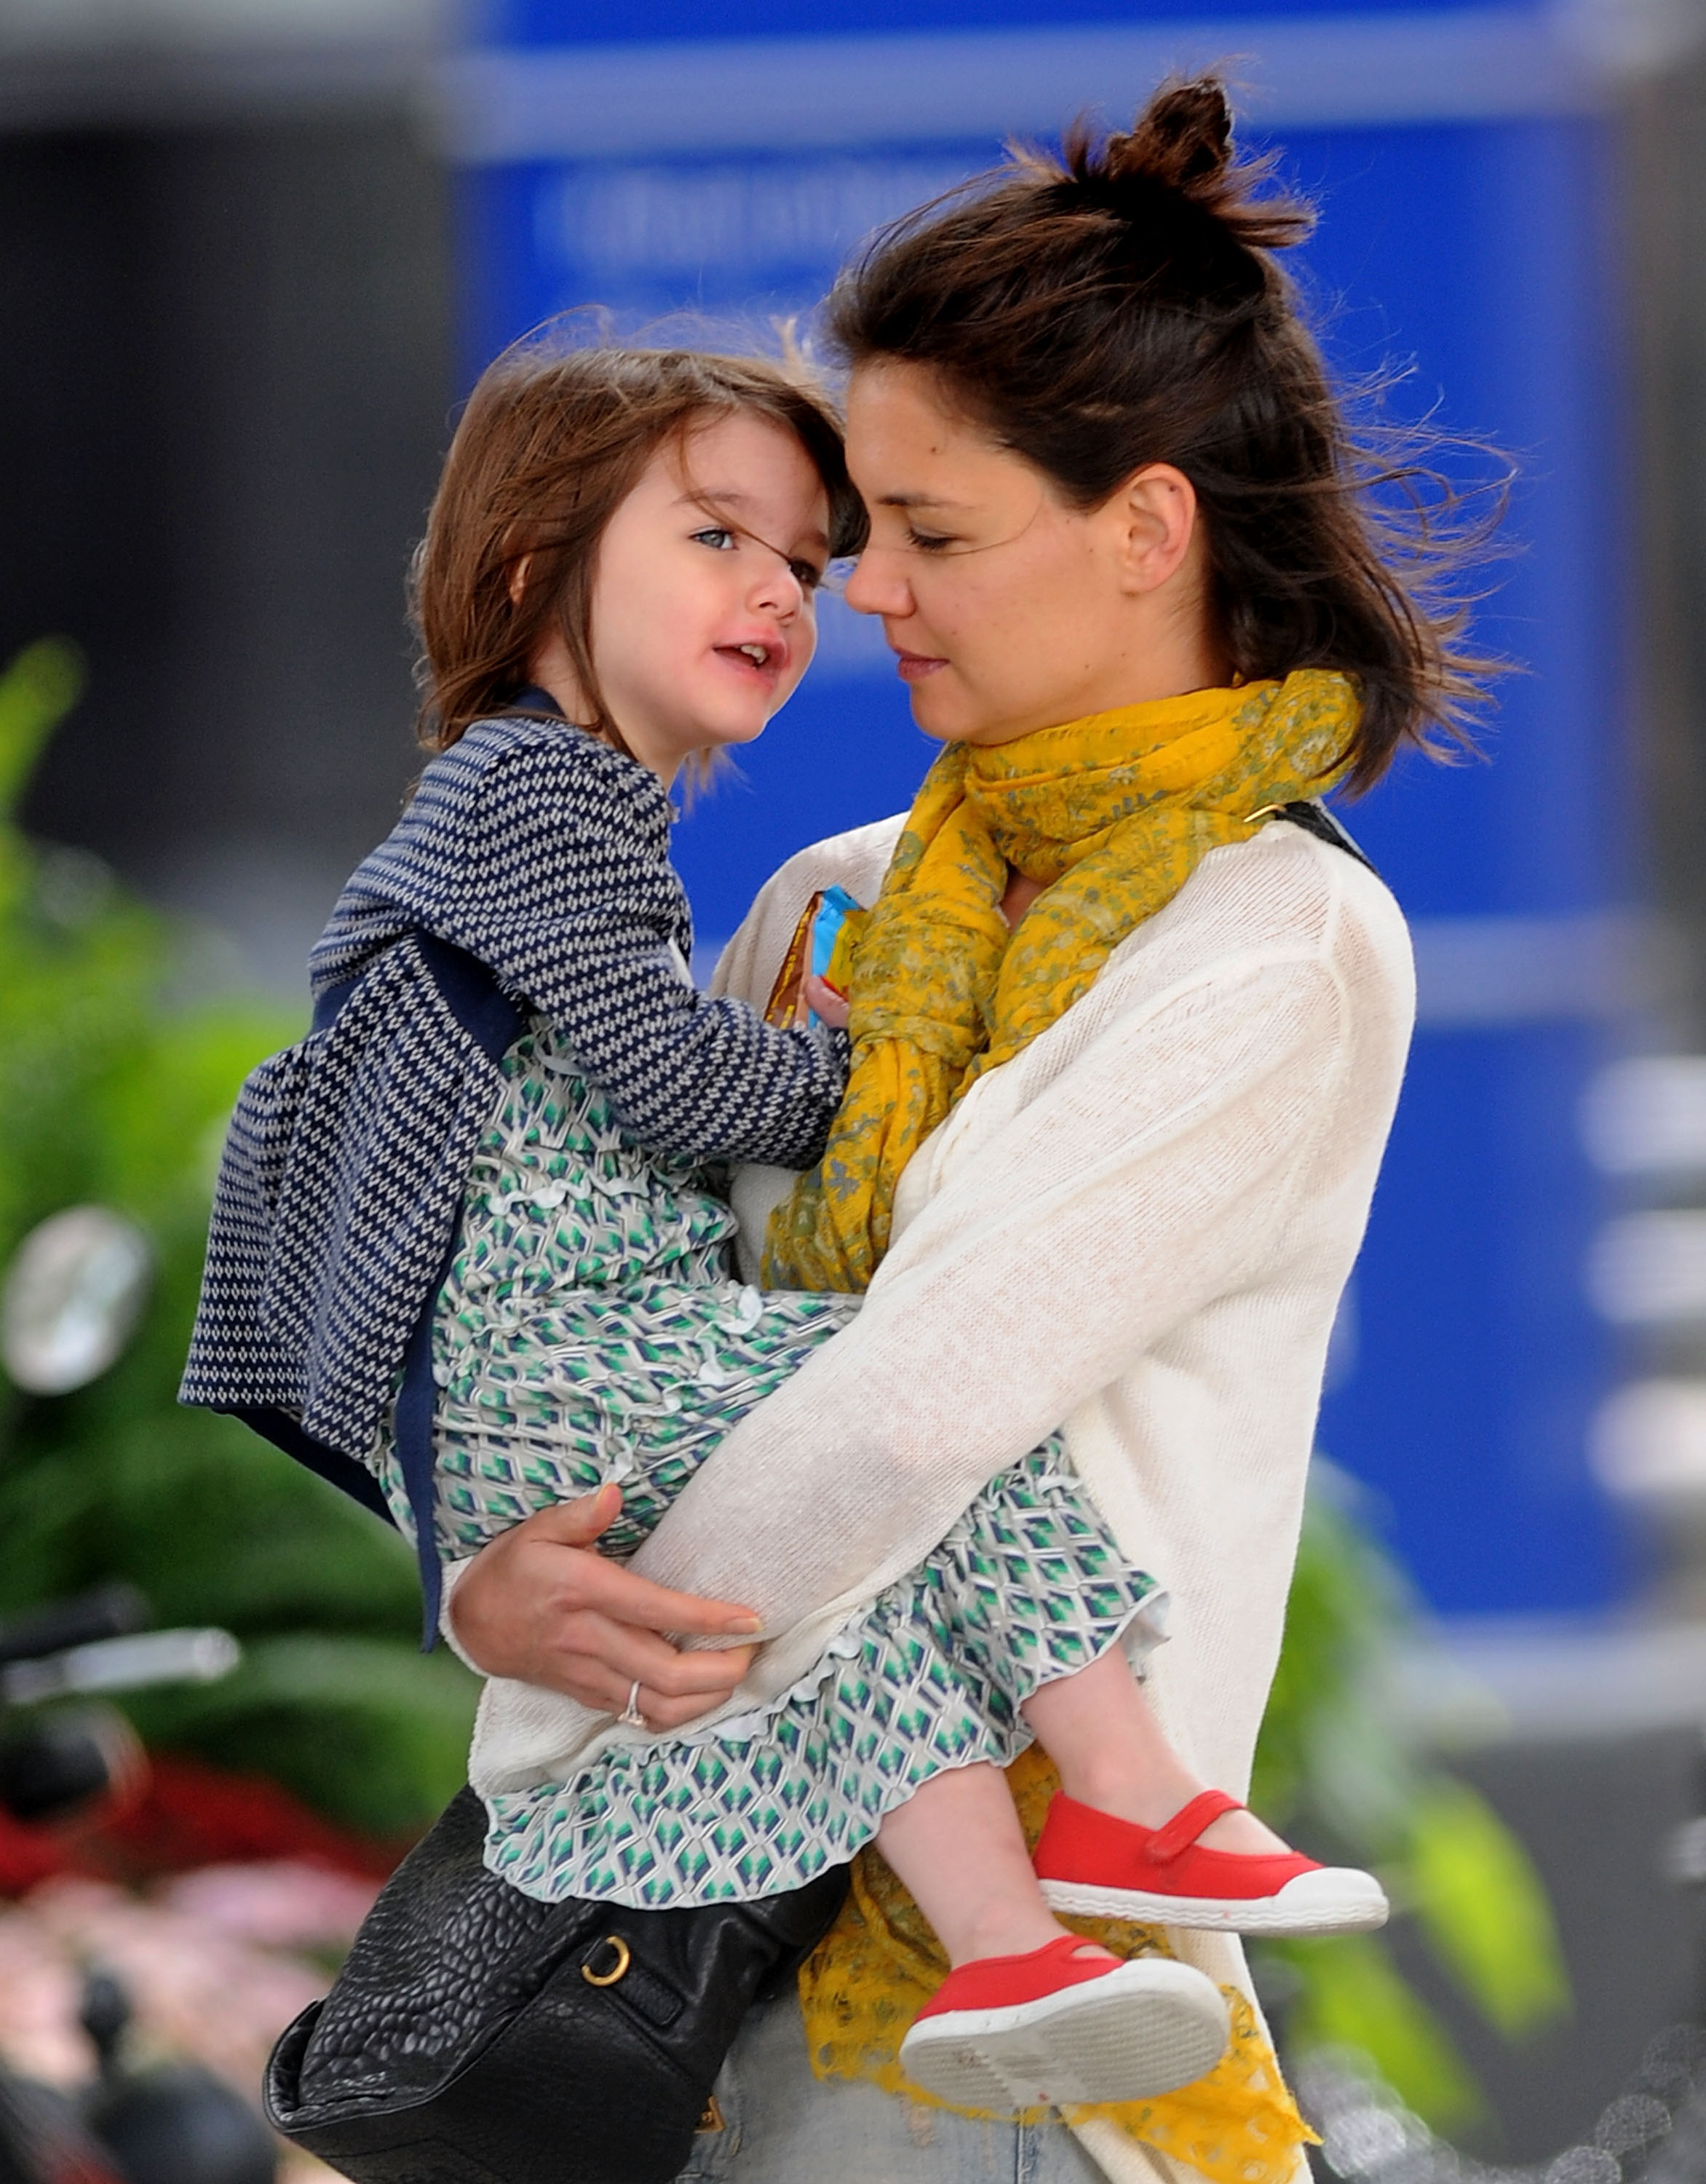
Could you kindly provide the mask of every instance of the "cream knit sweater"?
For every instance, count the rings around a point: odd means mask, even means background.
[[[981,1078],[913,1159],[897,1195],[894,1241],[856,1321],[741,1424],[675,1503],[631,1566],[662,1584],[755,1606],[767,1639],[739,1692],[686,1735],[704,1735],[775,1697],[809,1670],[836,1631],[936,1545],[986,1480],[1064,1424],[1072,1461],[1126,1554],[1171,1592],[1170,1641],[1153,1659],[1149,1691],[1175,1747],[1205,1780],[1242,1796],[1279,1649],[1329,1330],[1360,1241],[1403,1070],[1414,1006],[1411,956],[1402,916],[1385,886],[1348,855],[1281,821],[1243,844],[1212,850],[1173,901],[1115,949],[1088,994],[1012,1061]],[[814,889],[836,883],[870,902],[902,823],[897,819],[836,838],[795,856],[767,883],[718,968],[717,989],[762,1005],[802,909]],[[470,1772],[483,1791],[561,1778],[609,1739],[645,1736],[533,1686],[492,1680],[483,1699]],[[1219,1980],[1244,1983],[1242,1950],[1229,1937],[1178,1934],[1179,1953]],[[736,1187],[745,1245],[761,1241],[763,1216],[786,1178],[749,1169]],[[1092,2126],[1086,2142],[1113,2177],[1152,2176],[1132,2142]]]

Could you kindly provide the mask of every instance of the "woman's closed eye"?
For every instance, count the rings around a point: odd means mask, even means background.
[[[948,534],[936,534],[921,532],[914,526],[909,525],[907,528],[907,539],[909,545],[917,550],[928,554],[942,552],[959,542]]]

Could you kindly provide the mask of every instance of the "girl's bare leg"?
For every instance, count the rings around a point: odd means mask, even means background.
[[[876,1840],[882,1854],[914,1897],[955,1966],[972,1959],[1035,1951],[1065,1931],[1042,1899],[1005,1780],[994,1766],[981,1763],[936,1775],[883,1820]],[[1115,1648],[1081,1670],[1043,1685],[1022,1707],[1027,1724],[1057,1767],[1066,1795],[1117,1818],[1152,1829],[1161,1825],[1206,1786],[1173,1752],[1124,1653]],[[1235,1852],[1279,1852],[1288,1847],[1251,1814],[1240,1810],[1218,1817],[1200,1839],[1205,1847]]]
[[[937,1774],[883,1820],[877,1836],[878,1848],[919,1903],[955,1967],[975,1958],[1029,1953],[1066,1932],[1043,1901],[1005,1779],[993,1765],[979,1763]],[[1085,1954],[1105,1956],[1110,1953],[1086,1942]]]
[[[1068,1797],[1115,1817],[1148,1828],[1159,1827],[1207,1786],[1184,1765],[1168,1742],[1128,1662],[1116,1647],[1081,1670],[1042,1685],[1021,1708],[1027,1724],[1055,1764]],[[1205,1847],[1233,1852],[1276,1852],[1288,1847],[1251,1814],[1240,1810],[1220,1816],[1199,1838]]]

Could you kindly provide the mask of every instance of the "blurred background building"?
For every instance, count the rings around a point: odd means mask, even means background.
[[[1117,123],[1170,67],[1231,60],[1251,139],[1276,141],[1324,216],[1301,269],[1333,362],[1350,379],[1401,367],[1387,411],[1487,440],[1515,464],[1509,540],[1479,627],[1514,663],[1481,766],[1407,765],[1351,819],[1415,923],[1422,1011],[1415,1058],[1364,1256],[1335,1344],[1323,1446],[1364,1485],[1468,1682],[1422,1676],[1412,1702],[1452,1734],[1469,1712],[1505,1730],[1469,1763],[1534,1844],[1560,1903],[1578,1992],[1575,2020],[1523,2054],[1476,2049],[1514,2154],[1530,2160],[1584,2127],[1659,2028],[1698,2004],[1697,1962],[1655,1863],[1693,1804],[1706,1693],[1706,0],[1306,8],[1288,0],[835,0],[804,24],[745,0],[505,0],[453,17],[430,0],[0,0],[0,660],[45,632],[73,638],[89,660],[87,694],[39,773],[24,816],[34,834],[92,854],[198,927],[196,979],[299,992],[303,959],[347,868],[388,827],[415,769],[404,578],[461,393],[502,344],[557,311],[603,305],[611,328],[748,341],[812,309],[840,260],[874,227],[1087,106]],[[927,760],[877,632],[829,602],[820,663],[793,705],[677,840],[707,950],[728,933],[767,870],[800,843],[902,806]]]

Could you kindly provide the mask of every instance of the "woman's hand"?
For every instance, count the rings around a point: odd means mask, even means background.
[[[651,1726],[672,1729],[709,1712],[735,1690],[756,1650],[749,1644],[714,1650],[681,1651],[664,1633],[720,1637],[757,1632],[759,1620],[750,1609],[663,1588],[599,1555],[592,1544],[620,1511],[620,1490],[611,1485],[593,1496],[542,1510],[494,1540],[478,1553],[455,1587],[449,1614],[458,1643],[486,1674],[553,1688],[601,1713],[620,1713],[638,1681],[637,1707]]]

